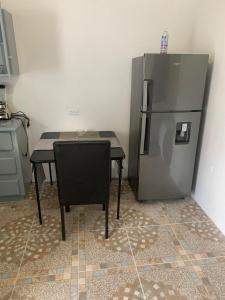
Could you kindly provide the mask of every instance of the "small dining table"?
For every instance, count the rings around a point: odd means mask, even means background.
[[[40,224],[42,224],[42,218],[40,200],[40,194],[39,190],[40,180],[38,172],[39,167],[43,164],[48,164],[49,168],[50,178],[50,184],[53,185],[52,178],[51,164],[54,164],[55,162],[53,147],[53,142],[57,140],[62,140],[62,136],[66,140],[73,135],[75,138],[69,140],[82,140],[82,135],[84,140],[87,140],[87,135],[75,131],[70,133],[62,132],[43,132],[40,138],[39,144],[32,153],[30,160],[31,164],[32,163],[34,175],[36,196],[38,210],[39,220]],[[119,219],[120,205],[121,186],[123,165],[123,161],[125,158],[125,154],[121,145],[116,135],[113,131],[92,131],[89,135],[89,140],[111,140],[111,161],[115,161],[118,166],[118,191],[117,198],[118,202],[117,209],[117,219]]]

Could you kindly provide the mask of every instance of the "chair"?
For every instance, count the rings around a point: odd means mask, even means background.
[[[60,141],[53,144],[54,150],[56,168],[56,172],[58,192],[58,197],[60,205],[61,215],[62,239],[65,240],[65,230],[64,207],[68,207],[71,205],[98,204],[102,204],[105,208],[105,238],[108,239],[108,213],[110,189],[110,141]]]

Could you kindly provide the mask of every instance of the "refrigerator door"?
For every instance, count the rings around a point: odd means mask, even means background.
[[[197,143],[200,123],[201,113],[199,112],[193,112],[181,113],[158,113],[146,114],[145,139],[142,154],[139,159],[139,172],[138,195],[138,200],[174,199],[183,198],[191,193],[192,180],[195,162]]]
[[[129,153],[128,174],[129,182],[135,194],[137,193],[138,179],[139,157],[139,151],[140,137],[141,127],[144,127],[144,124],[142,125],[141,115],[140,112],[143,105],[143,57],[137,57],[132,60],[132,78],[131,95],[130,118],[129,146]]]
[[[151,80],[150,90],[151,98],[147,110],[152,112],[159,111],[186,111],[201,110],[203,102],[204,90],[206,75],[208,64],[208,55],[184,54],[170,54],[166,55],[156,54],[144,54],[144,80]]]

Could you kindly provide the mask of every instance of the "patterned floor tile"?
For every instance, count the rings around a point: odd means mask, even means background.
[[[67,281],[55,282],[45,282],[32,284],[28,284],[16,286],[13,292],[12,300],[26,300],[24,299],[31,300],[66,300],[70,299],[70,282],[68,279]]]
[[[163,205],[164,214],[167,216],[169,223],[177,223],[194,222],[209,221],[208,217],[194,200],[193,200],[189,198],[185,198],[187,199],[172,200],[164,201],[164,207]]]
[[[135,300],[144,299],[142,291],[136,271],[134,268],[130,268],[126,269],[113,269],[103,270],[91,272],[87,272],[86,276],[86,280],[83,286],[80,287],[79,300],[105,300],[107,299],[118,300],[130,299]]]
[[[0,227],[0,237],[4,238],[5,237],[13,237],[28,236],[28,235],[31,230],[34,219],[34,215],[27,215],[23,216],[20,216],[17,218],[12,219],[14,220],[10,220]]]
[[[121,195],[122,199],[126,199],[133,200],[135,199],[134,195],[130,186],[128,180],[124,179],[122,182],[121,187]],[[111,181],[110,188],[110,193],[112,198],[117,200],[118,192],[118,179],[114,179]]]
[[[219,258],[215,258],[205,259],[193,262],[194,268],[197,273],[201,279],[204,283],[207,289],[211,296],[211,299],[225,299],[225,257],[221,257]]]
[[[79,264],[79,249],[78,238],[78,234],[73,234],[72,246],[72,250],[71,265],[71,270],[73,279],[77,279]],[[75,273],[75,277],[74,275]]]
[[[75,279],[71,279],[70,286],[70,300],[78,300],[79,296],[78,298],[78,283],[77,278]]]
[[[121,208],[126,207],[135,203],[136,202],[135,197],[131,189],[127,180],[124,180],[122,181],[120,199],[121,199],[120,206]],[[110,186],[110,202],[112,206],[116,209],[117,208],[118,198],[118,181],[117,179],[113,179]]]
[[[102,269],[122,266],[126,267],[134,264],[126,233],[123,229],[114,229],[109,231],[109,239],[105,239],[105,231],[87,231],[79,233],[79,266],[86,266],[86,270],[90,271],[98,269]]]
[[[8,236],[0,237],[0,280],[2,285],[9,285],[14,284],[14,280],[16,276],[19,269],[22,258],[24,253],[27,240],[27,237],[23,236],[12,236]]]
[[[133,228],[127,229],[129,239],[134,257],[137,265],[151,264],[158,263],[162,263],[182,260],[186,260],[188,259],[180,244],[176,238],[170,226],[149,226],[143,227]]]
[[[57,186],[55,182],[51,186],[49,182],[44,182],[40,188],[39,186],[40,202],[41,208],[42,210],[49,209],[59,209],[59,205],[58,196]],[[30,188],[28,193],[27,198],[29,201],[29,205],[34,208],[38,207],[37,206],[36,197],[35,185],[33,183]]]
[[[65,279],[70,279],[71,268],[72,246],[73,241],[68,237],[66,241],[62,241],[60,234],[44,234],[40,235],[32,233],[27,243],[26,250],[23,257],[20,270],[18,277],[17,283],[31,283],[39,281],[55,281]]]
[[[121,205],[121,216],[123,220],[125,228],[126,227],[135,227],[139,226],[158,225],[167,224],[169,223],[167,218],[163,213],[163,206],[162,202],[156,201],[146,201],[140,202],[134,201],[136,202],[130,203],[127,205]]]
[[[9,287],[9,288],[14,286],[16,281],[16,277],[18,273],[18,269],[15,269],[15,272],[1,273],[0,274],[0,292],[2,287],[2,289],[3,289],[7,287]],[[0,294],[1,296],[1,292]]]
[[[10,299],[12,294],[13,286],[1,286],[1,280],[0,283],[0,299],[3,300],[8,300]]]
[[[58,197],[57,183],[55,181],[52,186],[49,182],[45,182],[42,187],[41,189],[41,193],[40,194],[42,198],[49,199],[55,198],[56,200]]]
[[[36,197],[33,184],[26,200],[16,202],[0,203],[0,299],[9,299],[14,285],[13,299],[68,299],[77,300],[79,291],[79,300],[86,299],[110,299],[115,300],[144,299],[135,266],[136,261],[146,298],[154,300],[161,299],[179,300],[190,299],[225,299],[225,256],[225,239],[196,203],[191,199],[168,201],[153,201],[137,202],[127,180],[123,180],[121,198],[121,217],[119,222],[116,218],[118,180],[112,180],[111,187],[109,218],[110,235],[107,241],[104,236],[105,214],[101,205],[72,206],[70,213],[65,213],[66,233],[66,243],[61,238],[61,222],[56,183],[52,186],[48,183],[44,183],[41,190],[41,203],[43,219],[43,225],[39,225],[37,214]]]
[[[102,210],[102,205],[89,205],[85,206],[80,206],[79,208],[80,212],[79,216],[80,220],[80,227],[81,229],[94,230],[100,230],[105,227],[105,211]],[[118,221],[116,217],[117,215],[116,209],[111,206],[109,209],[109,228],[120,228],[124,225],[121,217]]]
[[[33,220],[34,214],[34,209],[32,209],[29,205],[28,200],[20,200],[18,201],[0,203],[0,236],[6,229],[6,228],[10,230],[11,231],[11,235],[14,234],[14,230],[17,231],[14,235],[21,234],[25,234],[24,230],[29,231],[31,225]],[[15,228],[15,224],[17,224],[17,228]],[[12,226],[13,230],[10,229]]]
[[[225,237],[221,233],[217,227],[211,222],[203,222],[199,223],[188,223],[176,225],[172,225],[175,233],[183,248],[184,248],[191,259],[197,259],[216,256],[221,256],[225,255]]]
[[[41,225],[39,224],[39,220],[37,216],[35,217],[33,226],[32,227],[31,232],[37,234],[42,234],[57,233],[61,233],[61,221],[60,210],[58,209],[53,209],[49,210],[43,210],[42,213],[42,218],[43,224]],[[66,232],[70,233],[71,232],[72,232],[73,227],[73,223],[77,225],[78,219],[78,217],[74,216],[75,215],[71,212],[67,212],[69,213],[65,213],[65,224]]]
[[[170,300],[208,300],[212,299],[205,287],[204,283],[202,281],[191,266],[180,265],[163,264],[165,265],[150,266],[146,266],[138,267],[138,271],[145,295],[146,299],[157,300],[167,299]]]

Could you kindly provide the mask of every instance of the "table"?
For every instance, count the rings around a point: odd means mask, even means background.
[[[34,173],[35,183],[36,198],[37,202],[39,219],[40,224],[42,224],[42,219],[40,201],[39,187],[38,172],[37,170],[39,165],[41,165],[46,162],[49,166],[50,180],[51,185],[52,183],[52,179],[51,164],[55,162],[54,154],[53,150],[33,150],[30,160],[32,164]],[[116,148],[111,148],[111,161],[116,161],[118,168],[118,192],[117,219],[119,219],[120,206],[121,184],[122,179],[123,161],[125,158],[125,154],[121,146]],[[58,139],[60,135],[60,132],[45,132],[41,135],[41,139]],[[107,140],[107,138],[116,137],[115,133],[112,131],[98,131],[99,135]]]

